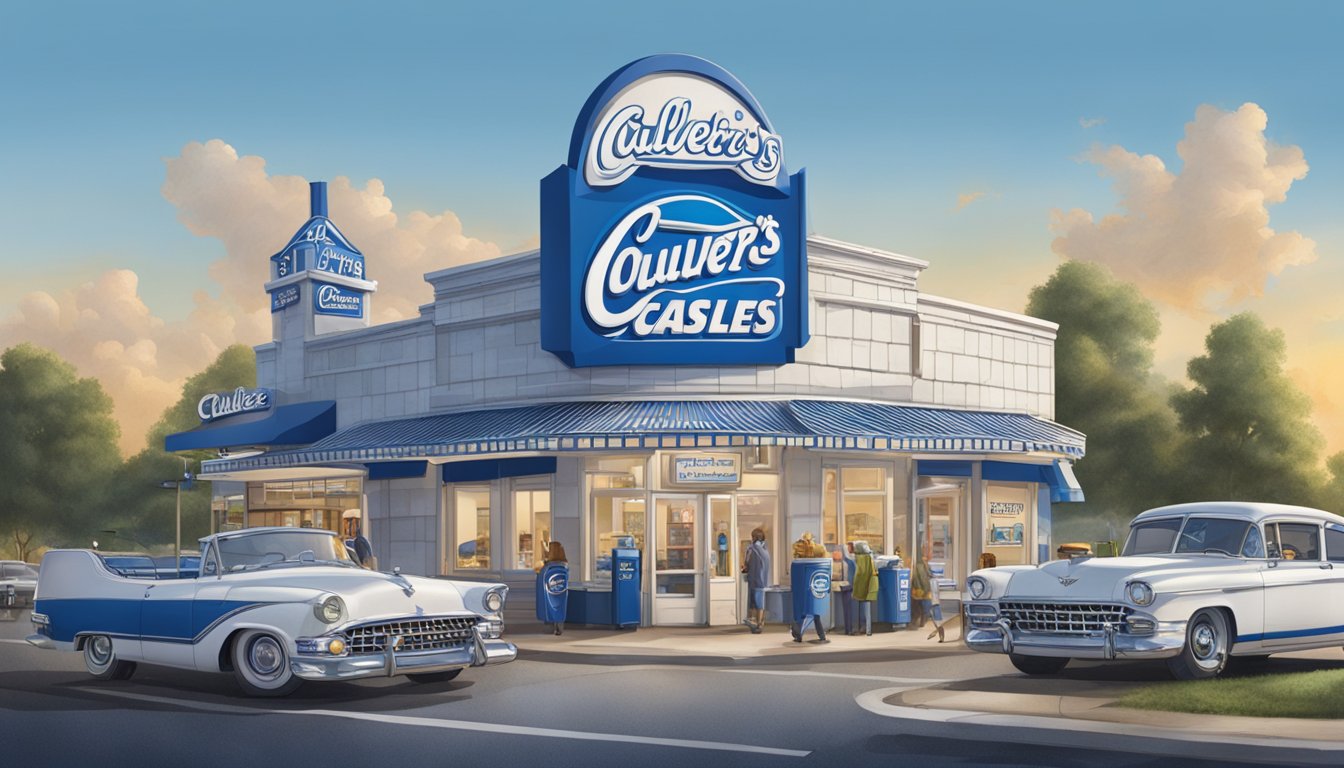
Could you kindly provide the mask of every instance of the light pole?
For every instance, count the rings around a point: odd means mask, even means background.
[[[179,457],[183,463],[183,471],[181,477],[174,481],[161,482],[159,487],[176,489],[176,526],[174,555],[178,576],[181,577],[181,506],[182,488],[184,484],[189,488],[192,484],[193,476],[189,469],[190,460],[186,457]]]

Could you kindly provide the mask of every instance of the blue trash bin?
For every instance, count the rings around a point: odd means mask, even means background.
[[[568,602],[569,580],[568,565],[562,562],[554,562],[546,564],[538,574],[536,582],[536,618],[543,623],[562,625],[566,620]]]
[[[879,584],[877,614],[876,620],[896,625],[904,625],[910,623],[911,609],[910,569],[899,567],[899,561],[893,559],[887,566],[878,569]]]
[[[793,618],[793,623],[800,627],[808,616],[820,616],[823,622],[830,614],[831,583],[832,560],[828,558],[802,558],[793,560],[790,569]]]

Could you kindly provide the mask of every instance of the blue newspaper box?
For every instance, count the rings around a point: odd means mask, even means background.
[[[641,619],[641,575],[640,550],[631,548],[614,548],[612,552],[612,575],[611,610],[612,624],[618,627],[639,626]]]
[[[539,621],[546,623],[563,624],[566,620],[569,586],[568,564],[561,562],[552,562],[546,564],[538,574],[536,582],[536,614]]]
[[[802,558],[793,560],[790,571],[793,617],[795,623],[801,622],[807,615],[829,616],[830,607],[832,559],[827,558]]]
[[[911,572],[909,568],[893,567],[885,567],[878,570],[879,588],[876,620],[897,625],[909,624],[911,617]],[[899,561],[892,561],[894,565]]]

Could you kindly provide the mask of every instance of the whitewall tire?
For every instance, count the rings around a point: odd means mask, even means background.
[[[245,630],[236,637],[232,646],[231,657],[235,678],[244,692],[252,696],[267,697],[285,696],[298,688],[304,681],[293,674],[285,642],[282,638],[262,630]]]
[[[97,680],[122,680],[131,677],[136,668],[136,663],[121,660],[116,657],[112,639],[104,635],[96,635],[85,638],[83,645],[83,656],[87,671]]]
[[[1227,665],[1231,643],[1229,626],[1226,616],[1219,609],[1203,609],[1194,614],[1187,625],[1186,642],[1180,654],[1167,660],[1168,667],[1173,677],[1183,680],[1209,679],[1220,675]]]

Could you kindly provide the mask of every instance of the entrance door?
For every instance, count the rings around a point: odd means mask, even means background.
[[[960,551],[961,543],[958,536],[958,512],[960,493],[941,492],[918,496],[918,507],[916,543],[916,559],[923,559],[928,562],[933,578],[957,581],[963,572]]]
[[[708,500],[709,512],[707,574],[709,589],[708,623],[712,626],[736,624],[739,618],[737,595],[737,583],[743,580],[739,573],[741,565],[736,556],[735,535],[733,528],[733,497],[729,495],[709,495]]]
[[[736,496],[736,511],[737,515],[735,556],[738,571],[745,562],[746,549],[751,545],[751,532],[759,527],[764,534],[766,547],[772,559],[772,572],[769,576],[768,584],[778,583],[781,565],[784,560],[778,534],[778,496],[772,493],[749,494],[743,493]],[[746,607],[747,596],[745,577],[738,579],[738,605],[737,616],[747,618]]]
[[[652,615],[654,625],[702,625],[705,621],[700,598],[705,592],[705,574],[699,553],[706,538],[701,496],[695,495],[655,495],[653,528],[651,532],[650,550],[654,555]]]

